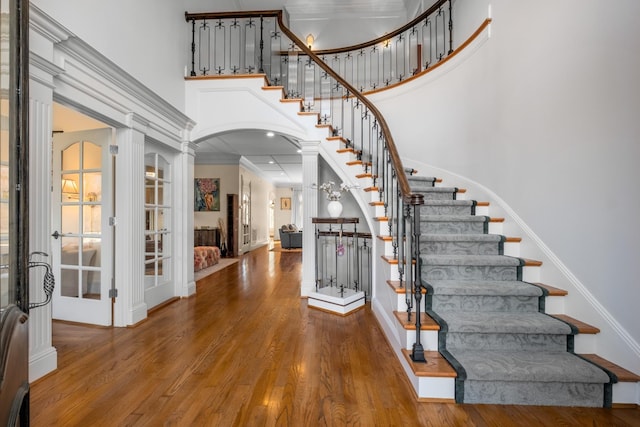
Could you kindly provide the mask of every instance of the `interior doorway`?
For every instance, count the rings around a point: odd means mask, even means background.
[[[112,324],[112,300],[109,293],[113,274],[113,228],[108,221],[113,215],[113,187],[112,183],[113,163],[109,148],[113,141],[113,129],[105,124],[59,104],[54,104],[53,112],[52,197],[51,231],[52,266],[56,281],[53,297],[53,318],[63,320],[108,326]]]
[[[64,133],[55,135],[53,146],[53,157],[52,236],[53,272],[57,282],[53,295],[53,318],[58,319],[100,325],[112,325],[110,289],[112,273],[112,232],[108,221],[112,214],[111,157],[109,153],[109,146],[114,135],[111,128]]]

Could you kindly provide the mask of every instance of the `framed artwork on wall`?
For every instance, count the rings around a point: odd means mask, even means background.
[[[291,198],[289,197],[284,197],[280,198],[281,205],[280,209],[283,210],[291,210]]]
[[[220,178],[195,178],[194,189],[195,190],[194,197],[194,211],[220,211]]]

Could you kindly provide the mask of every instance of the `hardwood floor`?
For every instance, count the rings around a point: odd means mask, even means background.
[[[151,313],[147,320],[132,328],[98,328],[54,321],[53,338],[59,356],[59,370],[31,385],[31,418],[33,426],[350,426],[506,426],[512,425],[640,426],[640,409],[600,409],[419,403],[399,363],[385,339],[369,307],[345,317],[338,316],[307,308],[307,301],[299,297],[301,274],[301,253],[270,252],[265,247],[245,255],[241,261],[198,282],[196,296],[179,300]]]

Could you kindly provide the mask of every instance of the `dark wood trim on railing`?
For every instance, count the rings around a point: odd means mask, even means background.
[[[248,11],[224,12],[191,13],[185,12],[185,19],[187,22],[191,20],[225,19],[234,18],[244,18],[253,17],[257,18],[262,17],[279,17],[283,13],[279,10],[265,10],[263,11]]]
[[[288,28],[282,21],[282,13],[278,13],[278,23],[282,32],[304,52],[318,64],[325,72],[331,76],[344,87],[361,102],[372,112],[378,121],[387,145],[393,166],[398,171],[397,176],[400,192],[405,203],[413,205],[419,205],[424,204],[423,195],[418,193],[412,194],[406,175],[403,173],[404,169],[390,131],[389,127],[380,111],[363,95],[338,74]]]
[[[470,45],[474,40],[478,38],[487,27],[491,24],[492,20],[491,18],[486,18],[473,34],[447,56],[440,61],[429,67],[399,82],[371,90],[362,92],[365,95],[374,94],[393,89],[419,78],[429,73],[431,73],[435,70],[453,59],[457,55]]]
[[[396,36],[410,29],[425,19],[440,8],[446,3],[452,0],[438,0],[437,2],[424,12],[410,22],[399,28],[389,33],[367,42],[345,47],[313,51],[318,55],[327,55],[347,52],[349,51],[358,50],[379,44]]]

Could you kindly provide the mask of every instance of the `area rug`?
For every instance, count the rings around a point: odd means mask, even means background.
[[[232,265],[236,264],[239,260],[239,258],[221,258],[217,264],[194,273],[194,277],[195,281],[200,280],[214,273]]]

